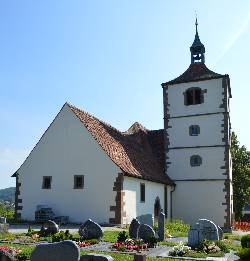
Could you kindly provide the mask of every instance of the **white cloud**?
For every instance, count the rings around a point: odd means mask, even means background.
[[[225,45],[221,53],[217,58],[214,63],[214,67],[224,56],[232,47],[237,41],[241,36],[243,34],[246,32],[249,26],[250,22],[250,11],[249,11],[247,16],[245,20],[242,24],[238,31],[234,33],[230,39]]]
[[[15,149],[5,148],[1,149],[0,147],[0,180],[1,180],[0,184],[0,188],[4,188],[9,186],[12,185],[13,187],[14,180],[11,176],[20,166],[29,154],[30,150],[26,149]]]

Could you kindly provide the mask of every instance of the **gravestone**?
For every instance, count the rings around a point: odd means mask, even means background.
[[[81,255],[80,261],[113,261],[113,258],[110,256],[98,254],[87,254],[82,256]]]
[[[133,219],[131,222],[130,226],[129,227],[129,237],[133,239],[136,239],[137,237],[137,232],[139,225],[140,227],[140,223],[137,219]]]
[[[10,254],[4,251],[0,250],[0,261],[15,261],[16,259]]]
[[[80,226],[79,231],[78,230],[81,240],[96,239],[101,239],[103,237],[103,233],[102,229],[99,224],[98,224],[90,219],[88,219],[85,223]]]
[[[199,239],[199,225],[197,222],[196,224],[191,226],[190,230],[188,232],[188,246],[193,247],[198,246],[200,242]]]
[[[217,226],[219,235],[219,240],[222,240],[223,238],[223,231],[220,226]]]
[[[5,223],[6,224],[2,223],[4,224],[0,224],[0,231],[1,233],[5,233],[8,232],[9,224]]]
[[[160,212],[158,219],[158,236],[160,241],[164,241],[165,229],[165,214],[162,212]]]
[[[147,255],[138,253],[134,255],[134,261],[146,261],[146,256]]]
[[[146,215],[141,215],[135,218],[141,223],[139,224],[146,224],[152,227],[153,227],[153,224],[154,222],[152,214],[144,214]]]
[[[47,236],[55,234],[58,232],[59,232],[59,226],[53,221],[51,220],[47,220],[49,221],[45,222],[41,228],[41,232],[43,236]]]
[[[2,224],[6,224],[6,218],[4,217],[0,217],[0,223]]]
[[[149,243],[150,242],[150,238],[155,237],[155,232],[152,227],[146,224],[141,224],[138,228],[137,234],[137,238],[138,238],[142,239],[145,243]]]
[[[199,219],[197,223],[191,227],[188,233],[188,244],[190,247],[194,247],[199,245],[202,241],[206,239],[209,240],[219,240],[219,234],[218,227],[211,221],[207,219]]]
[[[57,243],[44,243],[37,246],[36,247],[31,254],[30,261],[79,261],[80,259],[80,252],[79,248],[76,244],[75,242],[68,240]]]
[[[199,222],[199,240],[202,241],[206,239],[209,240],[219,240],[219,235],[217,226],[211,221],[207,219],[199,219],[198,224]]]

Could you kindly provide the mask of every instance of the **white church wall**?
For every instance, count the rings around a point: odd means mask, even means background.
[[[196,182],[188,181],[180,181],[176,183],[176,188],[173,194],[173,219],[180,219],[190,224],[194,224],[200,218],[204,218],[209,219],[215,222],[218,226],[224,227],[225,220],[224,217],[226,214],[226,206],[221,204],[225,201],[225,192],[222,190],[225,188],[224,181],[194,181]]]
[[[66,104],[56,118],[19,170],[19,179],[21,183],[19,199],[21,197],[23,209],[21,210],[22,219],[33,220],[37,205],[47,205],[52,208],[56,215],[60,215],[69,216],[71,222],[82,222],[89,218],[99,222],[109,222],[109,218],[114,217],[114,213],[110,211],[110,206],[115,205],[115,192],[113,192],[113,188],[117,175],[120,170],[110,159],[97,143],[84,126]],[[84,189],[74,189],[74,175],[84,175]],[[52,176],[51,189],[42,189],[43,176]]]
[[[196,114],[212,113],[223,112],[224,108],[220,108],[222,101],[222,79],[211,79],[206,81],[183,83],[176,85],[170,85],[167,90],[168,95],[169,111],[170,117],[175,117]],[[192,87],[198,87],[202,89],[202,90],[206,89],[208,91],[204,95],[204,103],[196,105],[192,105],[186,106],[184,103],[184,93],[187,89]]]
[[[124,201],[125,203],[124,210],[126,213],[126,218],[124,218],[124,224],[129,224],[133,218],[135,218],[138,216],[146,214],[150,214],[154,215],[154,206],[156,198],[159,197],[162,210],[164,207],[164,185],[162,184],[135,178],[125,176],[123,186],[123,192],[125,192],[125,197]],[[145,202],[140,202],[140,186],[141,182],[145,184]]]
[[[167,162],[171,162],[168,165],[167,173],[172,180],[195,179],[223,179],[227,178],[222,174],[226,171],[220,168],[225,165],[224,156],[225,147],[205,147],[203,148],[176,149],[170,149],[168,153],[169,160],[168,158]],[[190,157],[193,155],[199,155],[202,159],[202,165],[193,167],[190,164]]]
[[[224,137],[224,133],[220,132],[224,129],[220,126],[223,122],[224,118],[223,114],[208,115],[210,116],[205,115],[197,117],[198,116],[169,119],[169,126],[172,126],[167,131],[169,135],[169,142],[170,140],[169,148],[173,147],[206,146],[223,145],[222,138]],[[192,125],[198,125],[200,128],[200,134],[197,136],[190,136],[189,131],[189,127]]]

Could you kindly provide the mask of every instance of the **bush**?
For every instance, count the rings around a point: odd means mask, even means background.
[[[169,255],[172,256],[184,256],[184,255],[189,253],[191,250],[191,248],[187,246],[184,245],[183,242],[181,242],[176,246],[175,246],[169,251]]]
[[[125,242],[128,237],[127,233],[125,232],[127,231],[122,231],[120,232],[119,233],[117,238],[117,242]]]
[[[156,237],[155,236],[151,236],[149,239],[149,243],[148,241],[149,245],[149,247],[155,247],[158,241]]]
[[[215,243],[221,250],[222,251],[225,253],[229,253],[230,251],[230,250],[224,241],[220,240],[219,241],[215,241]]]
[[[242,236],[241,240],[241,244],[242,248],[250,248],[250,234],[248,234],[243,236]]]
[[[69,230],[64,231],[66,232],[61,231],[53,235],[52,234],[51,240],[52,238],[52,242],[58,242],[66,240],[72,240],[73,238],[73,234],[72,236],[69,232]]]
[[[30,256],[31,252],[27,250],[28,251],[23,250],[23,251],[19,253],[16,255],[16,259],[19,261],[29,260],[30,258]]]
[[[242,248],[238,253],[238,254],[240,258],[240,260],[250,260],[250,248]]]

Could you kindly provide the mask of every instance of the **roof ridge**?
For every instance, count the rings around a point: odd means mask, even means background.
[[[81,112],[96,120],[106,126],[116,131],[122,135],[124,134],[121,131],[114,127],[110,124],[96,117],[90,113],[84,110],[79,108],[74,105],[67,102],[65,103],[70,107],[80,111]]]

